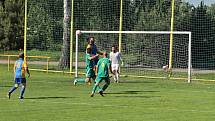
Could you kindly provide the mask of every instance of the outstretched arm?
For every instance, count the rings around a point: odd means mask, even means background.
[[[24,67],[26,72],[28,73],[28,77],[30,77],[30,72],[28,68],[26,61]]]
[[[88,58],[89,60],[93,60],[99,56],[98,54],[97,54],[93,56]]]

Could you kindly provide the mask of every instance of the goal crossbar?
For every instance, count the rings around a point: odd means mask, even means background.
[[[189,84],[191,81],[191,32],[189,31],[88,31],[76,30],[76,50],[75,67],[75,78],[79,77],[78,76],[78,42],[79,34],[84,33],[93,34],[91,33],[98,34],[106,34],[104,33],[109,34],[185,34],[189,36],[188,54],[188,82]]]

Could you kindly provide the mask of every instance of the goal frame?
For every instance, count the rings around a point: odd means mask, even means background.
[[[188,49],[188,73],[187,82],[190,83],[191,83],[191,66],[192,68],[191,61],[191,32],[189,31],[88,31],[80,30],[76,30],[76,42],[75,47],[76,45],[75,54],[75,78],[79,77],[78,76],[78,43],[80,34],[84,33],[93,34],[93,33],[97,34],[101,33],[99,34],[106,34],[104,33],[111,34],[174,34],[172,35],[177,34],[184,34],[189,36]]]

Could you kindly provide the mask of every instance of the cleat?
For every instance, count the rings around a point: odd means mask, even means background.
[[[95,94],[91,94],[90,97],[93,97],[94,95]]]
[[[77,80],[75,79],[73,83],[75,86],[77,84]]]
[[[10,100],[11,95],[11,94],[12,93],[8,92],[7,96]]]
[[[19,97],[19,99],[24,99],[24,97]]]
[[[104,91],[99,91],[99,94],[103,97],[104,97],[103,92]]]

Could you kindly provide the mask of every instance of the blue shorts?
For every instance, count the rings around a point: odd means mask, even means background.
[[[15,78],[15,84],[21,84],[26,83],[26,78]]]

